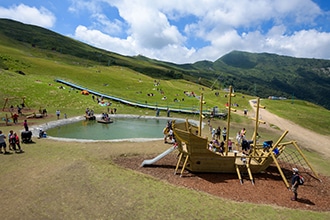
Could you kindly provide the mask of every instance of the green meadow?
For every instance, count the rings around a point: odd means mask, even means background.
[[[0,215],[5,219],[297,219],[302,217],[306,219],[330,219],[330,213],[288,209],[271,205],[259,205],[235,202],[185,188],[175,186],[149,176],[117,166],[113,161],[115,157],[154,154],[164,151],[164,146],[157,142],[136,146],[132,143],[69,143],[42,139],[31,145],[24,145],[25,154],[7,156],[1,155],[0,178],[1,197],[0,204],[2,211]],[[203,109],[211,109],[217,105],[220,111],[225,112],[225,105],[228,100],[224,90],[215,91],[195,83],[182,80],[169,80],[154,78],[121,66],[101,66],[95,62],[23,45],[13,45],[11,41],[0,45],[1,66],[7,67],[0,70],[1,83],[0,92],[0,107],[5,106],[5,99],[9,98],[6,107],[20,104],[24,96],[28,111],[25,115],[46,108],[50,116],[45,119],[30,119],[31,124],[45,123],[50,120],[55,120],[54,114],[57,109],[71,117],[84,114],[85,108],[91,108],[97,113],[107,111],[107,107],[100,106],[89,96],[81,95],[79,91],[56,82],[55,79],[62,79],[98,92],[136,102],[163,107],[199,110],[199,98],[185,95],[183,91],[194,92],[198,97],[203,93],[206,103]],[[261,104],[266,106],[269,111],[322,134],[329,135],[330,112],[323,108],[301,100],[262,100]],[[243,94],[237,94],[231,100],[238,105],[236,114],[232,114],[233,129],[231,136],[243,125],[249,129],[253,130],[253,122],[243,116],[243,109],[251,110],[248,100],[257,98]],[[137,108],[112,101],[110,108],[116,108],[119,114],[156,115],[154,110]],[[313,152],[305,153],[315,167],[323,174],[330,175],[329,163]],[[1,120],[1,129],[6,135],[10,129],[21,130],[23,125],[5,126]],[[281,132],[263,131],[263,136],[277,139]],[[190,115],[171,113],[172,117],[192,118],[197,119],[198,115]],[[9,111],[0,111],[0,119],[5,118]],[[161,116],[165,116],[167,112],[161,112]],[[219,91],[219,97],[214,93]],[[167,100],[161,100],[165,95]],[[153,93],[153,97],[146,95]],[[226,123],[219,119],[219,123]]]

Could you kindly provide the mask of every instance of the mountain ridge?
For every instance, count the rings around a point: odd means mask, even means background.
[[[254,53],[239,51],[233,51],[221,57],[215,61],[202,60],[194,63],[180,64],[171,63],[149,58],[141,55],[135,56],[127,56],[97,48],[43,28],[6,19],[0,19],[0,28],[1,44],[5,44],[12,47],[37,47],[46,51],[51,51],[66,54],[92,62],[107,66],[114,65],[126,67],[155,78],[172,79],[183,79],[199,83],[214,89],[220,89],[232,85],[236,91],[265,98],[272,96],[278,96],[290,98],[297,98],[315,103],[324,107],[330,110],[330,64],[330,60],[305,58],[298,58],[268,53]],[[0,68],[7,68],[5,66],[0,57]]]

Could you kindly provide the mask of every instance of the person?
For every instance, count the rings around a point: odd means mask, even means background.
[[[216,130],[216,139],[219,139],[220,140],[221,129],[219,125],[218,128]]]
[[[219,146],[219,152],[222,156],[223,155],[224,149],[224,143],[222,140]]]
[[[228,139],[228,151],[231,152],[232,152],[232,143],[231,139]]]
[[[12,116],[14,124],[17,124],[18,123],[18,119],[19,115],[16,113],[15,112]]]
[[[209,150],[213,151],[213,142],[211,140],[208,145]]]
[[[160,111],[160,109],[158,108],[156,108],[156,117],[159,117]]]
[[[14,135],[13,129],[12,131],[11,129],[8,135],[9,147],[9,149],[12,151],[16,151],[16,137]]]
[[[242,139],[243,138],[244,139],[246,135],[246,129],[244,128],[240,131],[240,135]]]
[[[241,138],[240,131],[238,131],[236,137],[237,142],[240,146],[242,139]]]
[[[222,131],[223,141],[226,141],[227,131],[225,126]]]
[[[173,135],[170,135],[169,137],[169,141],[168,139],[167,143],[173,144],[177,143],[176,142]]]
[[[47,111],[48,110],[44,109],[42,111],[43,116],[47,116]]]
[[[5,141],[6,137],[2,132],[0,129],[0,153],[8,154],[6,153],[8,153],[6,149],[6,142]],[[4,150],[4,152],[2,152],[2,147]]]
[[[23,125],[25,129],[25,131],[28,131],[29,130],[27,120],[25,118]]]
[[[18,104],[17,107],[17,113],[20,115],[22,115],[22,110],[20,106]]]
[[[211,133],[213,141],[215,139],[216,131],[216,130],[217,129],[213,128]]]
[[[17,153],[21,153],[25,152],[21,149],[19,137],[15,131],[13,134],[13,140],[14,138],[13,142],[14,140],[16,147],[17,145],[17,150],[15,146],[15,152]]]
[[[267,151],[267,153],[272,146],[273,142],[274,141],[270,140],[268,141],[264,141],[263,144],[263,150],[264,152]]]
[[[170,130],[169,126],[166,126],[163,131],[164,137],[164,143],[167,143],[167,138]]]
[[[290,199],[293,201],[297,201],[298,192],[299,182],[298,183],[299,179],[299,170],[297,168],[293,168],[293,173],[291,182],[292,186],[291,189],[293,193],[293,197]]]
[[[210,134],[212,134],[212,132],[213,128],[211,124],[210,123],[209,128]]]
[[[58,120],[60,116],[60,110],[56,110],[56,115]]]
[[[41,129],[39,129],[39,138],[38,136],[39,139],[44,137],[45,132]]]
[[[247,109],[244,109],[244,114],[246,117],[248,110]]]
[[[244,138],[242,141],[242,145],[241,143],[242,148],[242,152],[247,155],[249,155],[250,149],[250,145],[249,141],[248,141]]]

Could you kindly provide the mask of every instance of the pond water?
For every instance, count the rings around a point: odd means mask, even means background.
[[[144,138],[163,138],[163,130],[167,123],[167,119],[136,118],[113,118],[114,123],[106,124],[99,123],[96,121],[90,121],[84,120],[51,128],[46,131],[48,136],[64,138],[76,139],[97,140],[112,140],[121,139]]]

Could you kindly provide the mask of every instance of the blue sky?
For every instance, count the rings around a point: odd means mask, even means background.
[[[7,18],[43,27],[64,35],[100,48],[126,55],[134,56],[140,54],[151,58],[178,63],[191,63],[202,60],[214,61],[232,50],[239,50],[251,52],[265,52],[296,57],[330,59],[330,0],[201,0],[61,0],[57,1],[37,0],[0,0],[0,18]]]

